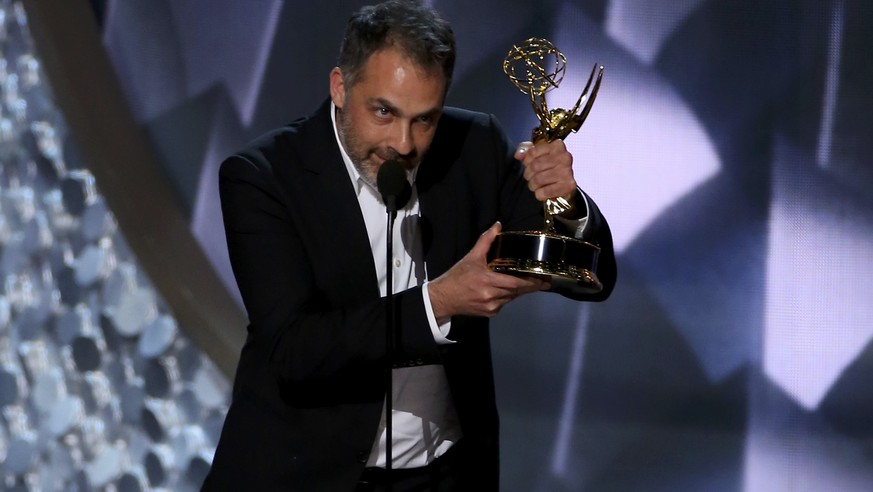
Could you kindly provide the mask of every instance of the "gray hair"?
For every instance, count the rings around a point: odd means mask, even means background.
[[[454,34],[450,26],[436,11],[422,5],[416,0],[389,0],[380,4],[363,7],[349,19],[339,54],[338,65],[342,72],[345,85],[350,88],[357,82],[364,65],[372,54],[389,47],[397,48],[406,56],[421,67],[429,70],[440,69],[445,78],[447,90],[451,81],[456,55],[456,48]]]

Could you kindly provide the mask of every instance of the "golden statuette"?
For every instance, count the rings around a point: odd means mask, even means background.
[[[595,273],[599,246],[571,237],[555,233],[554,217],[571,210],[574,205],[564,198],[560,197],[544,201],[544,225],[542,231],[508,231],[500,234],[489,252],[489,265],[493,270],[511,274],[544,276],[551,280],[552,290],[579,293],[598,292],[603,288]],[[503,70],[513,84],[528,97],[540,124],[532,132],[533,143],[566,138],[569,134],[579,130],[590,112],[601,83],[604,68],[595,64],[582,93],[572,109],[555,108],[549,109],[546,99],[547,92],[558,87],[564,78],[567,63],[565,55],[547,39],[531,38],[518,45],[513,45],[504,59]]]

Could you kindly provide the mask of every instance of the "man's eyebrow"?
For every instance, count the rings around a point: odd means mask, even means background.
[[[380,97],[373,100],[374,104],[387,109],[394,114],[398,115],[402,115],[401,111],[389,101],[385,99]],[[434,107],[419,114],[414,116],[417,118],[423,116],[435,116],[441,113],[442,109],[441,107]]]
[[[399,110],[392,103],[387,100],[383,98],[376,98],[374,101],[375,104],[381,107],[383,107],[396,114],[399,114]]]

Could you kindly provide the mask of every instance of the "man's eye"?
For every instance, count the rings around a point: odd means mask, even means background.
[[[380,108],[377,110],[377,114],[380,116],[389,116],[390,114],[390,110],[386,108]]]
[[[432,116],[426,115],[425,116],[421,116],[418,118],[419,122],[426,124],[430,124],[433,120]]]

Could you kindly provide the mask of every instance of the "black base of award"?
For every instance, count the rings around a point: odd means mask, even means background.
[[[604,287],[596,276],[597,262],[600,250],[598,246],[575,238],[537,231],[507,231],[499,234],[495,239],[488,254],[488,265],[493,271],[515,275],[532,275],[542,277],[551,281],[552,286],[551,290],[576,294],[588,294],[600,292]]]

